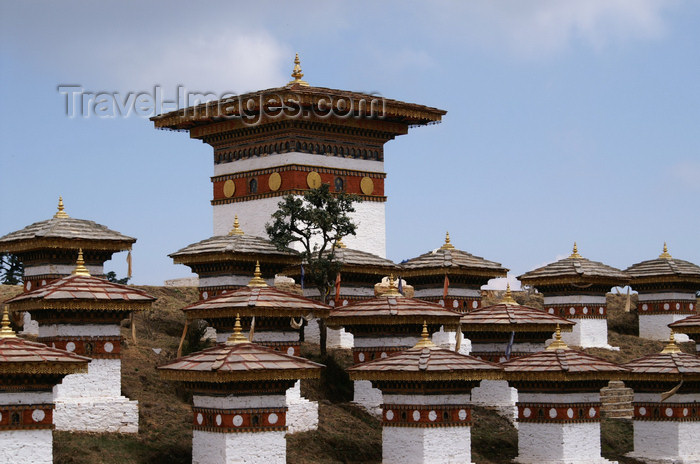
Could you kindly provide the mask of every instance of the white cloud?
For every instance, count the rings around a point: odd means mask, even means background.
[[[496,278],[489,280],[488,284],[482,287],[483,289],[488,290],[505,290],[509,283],[511,290],[516,291],[521,290],[521,284],[515,275],[509,273],[506,278]]]

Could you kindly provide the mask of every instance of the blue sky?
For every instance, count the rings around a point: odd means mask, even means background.
[[[60,194],[70,215],[96,221],[139,239],[134,248],[134,283],[153,284],[190,274],[185,266],[174,266],[166,254],[212,235],[211,198],[211,148],[180,133],[156,131],[147,117],[67,117],[59,85],[73,84],[94,92],[151,92],[157,84],[170,99],[179,83],[192,90],[241,92],[278,86],[288,82],[295,51],[300,53],[305,77],[312,85],[380,93],[386,97],[438,107],[449,111],[440,125],[416,129],[385,145],[388,257],[398,262],[440,246],[447,229],[456,247],[504,264],[515,275],[569,254],[575,239],[583,256],[621,268],[658,255],[665,240],[674,256],[700,264],[700,29],[700,3],[687,1],[619,0],[535,1],[409,2],[239,2],[214,2],[195,6],[190,2],[0,2],[0,85],[3,111],[0,117],[0,235],[52,216]],[[107,269],[125,274],[124,253],[107,263]]]

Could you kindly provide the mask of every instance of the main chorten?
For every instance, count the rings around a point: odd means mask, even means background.
[[[214,174],[211,180],[213,188],[214,235],[226,235],[236,213],[241,217],[245,230],[256,236],[265,236],[265,225],[276,210],[281,196],[289,194],[301,194],[324,183],[330,184],[332,191],[352,193],[360,196],[363,202],[356,205],[353,218],[358,225],[357,236],[347,238],[348,246],[382,256],[386,255],[384,144],[398,136],[408,133],[409,128],[439,123],[447,111],[435,108],[383,98],[377,95],[313,86],[306,82],[297,55],[291,81],[284,86],[254,92],[193,106],[153,117],[154,128],[189,132],[190,137],[211,145],[213,149]]]

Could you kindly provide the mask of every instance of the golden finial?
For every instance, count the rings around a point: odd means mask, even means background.
[[[54,218],[69,218],[69,216],[64,210],[64,204],[62,198],[62,196],[59,196],[58,207],[58,211],[55,213]]]
[[[661,354],[681,353],[681,350],[675,342],[675,337],[674,332],[672,329],[671,331],[668,344],[667,344],[661,352]]]
[[[298,85],[307,87],[309,86],[308,82],[302,80],[303,74],[301,69],[299,56],[298,53],[295,55],[294,66],[293,71],[291,75],[294,79],[287,84],[289,86],[294,85]]]
[[[8,308],[9,307],[5,306],[3,311],[2,320],[0,324],[0,339],[7,338],[15,338],[17,337],[15,333],[12,329],[10,323]]]
[[[436,345],[431,341],[427,326],[427,322],[424,320],[421,336],[421,338],[418,342],[413,348],[426,348],[435,347]]]
[[[239,220],[237,215],[234,216],[234,220],[233,229],[229,232],[228,236],[238,235],[244,235],[244,233],[240,227]]]
[[[507,283],[507,287],[504,295],[500,302],[500,304],[513,305],[518,305],[517,301],[513,298],[511,290],[509,283]]]
[[[80,248],[78,253],[78,257],[76,261],[76,268],[72,272],[73,275],[90,276],[89,271],[85,265],[85,261],[84,261],[82,248]]]
[[[393,273],[388,277],[389,288],[383,296],[401,296],[400,292],[398,290],[397,282],[393,274]]]
[[[446,235],[445,242],[441,247],[440,249],[446,250],[451,249],[455,249],[455,248],[452,244],[451,245],[449,232],[446,232]]]
[[[237,313],[234,327],[233,332],[226,342],[226,345],[234,345],[244,343],[248,343],[249,341],[247,337],[243,333],[242,327],[240,319],[240,315]]]
[[[256,261],[256,268],[255,266],[254,276],[250,281],[247,286],[250,287],[266,287],[268,286],[264,279],[261,276],[261,272],[260,268],[259,261]]]
[[[348,247],[342,242],[342,238],[339,238],[336,242],[334,246],[336,248],[341,248],[339,249],[346,248]]]
[[[659,259],[672,259],[672,257],[668,251],[668,248],[666,242],[664,242],[663,250],[662,254],[659,255]]]
[[[572,254],[568,257],[571,259],[579,259],[583,257],[578,253],[577,243],[575,241],[573,246],[573,250]]]
[[[562,342],[560,325],[557,323],[555,334],[555,339],[546,349],[551,351],[556,350],[565,350],[569,348],[563,340]]]

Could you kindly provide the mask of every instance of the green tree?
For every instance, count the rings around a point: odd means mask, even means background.
[[[22,283],[23,273],[23,264],[16,255],[5,253],[0,253],[0,283],[8,285],[16,285]]]
[[[348,214],[356,212],[352,204],[361,200],[355,195],[340,193],[331,193],[329,184],[323,184],[318,188],[306,191],[303,196],[287,194],[278,205],[278,209],[272,216],[272,222],[266,225],[266,231],[270,239],[278,249],[282,250],[297,242],[301,247],[301,256],[304,268],[304,281],[317,288],[322,302],[326,303],[331,290],[342,265],[337,259],[335,252],[337,242],[348,235],[356,235],[356,226]],[[325,321],[319,319],[321,354],[326,355],[326,332]]]
[[[126,285],[130,279],[130,277],[121,278],[121,279],[117,278],[116,272],[112,271],[108,271],[105,275],[106,280],[113,283],[117,283],[119,284]]]

